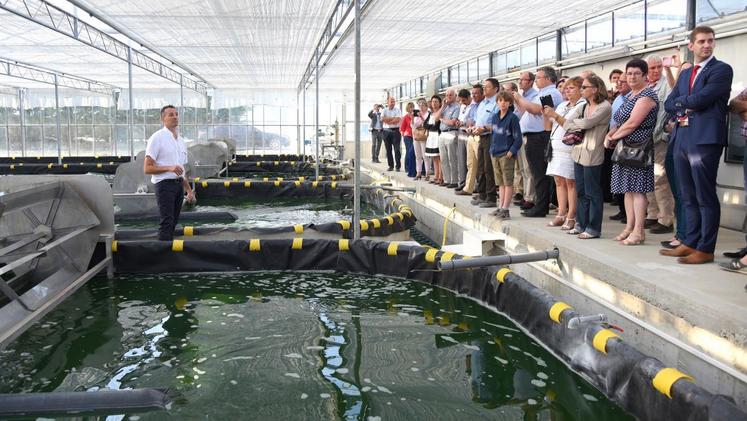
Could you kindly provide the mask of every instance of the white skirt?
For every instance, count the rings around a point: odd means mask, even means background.
[[[571,179],[575,180],[574,166],[574,162],[571,156],[572,146],[567,145],[562,142],[562,137],[556,136],[551,140],[553,149],[552,154],[552,159],[548,164],[546,174],[550,176],[559,176],[567,179]]]
[[[426,146],[425,156],[431,157],[435,156],[439,156],[439,151],[438,147],[439,141],[439,136],[438,132],[434,131],[429,131],[425,146]]]

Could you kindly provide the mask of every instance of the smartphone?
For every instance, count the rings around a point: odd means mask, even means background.
[[[555,108],[553,100],[551,95],[546,95],[541,97],[540,98],[540,102],[543,107],[548,106],[554,109]]]
[[[664,56],[666,57],[662,57],[662,65],[665,67],[671,67],[671,66],[673,63],[673,58],[670,56]]]
[[[418,109],[414,109],[413,112],[413,116],[417,116],[419,115],[419,111]]]

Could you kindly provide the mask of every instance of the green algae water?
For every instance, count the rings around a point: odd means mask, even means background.
[[[506,319],[469,299],[426,284],[390,278],[331,273],[258,272],[235,274],[184,274],[121,276],[111,280],[96,277],[0,353],[0,393],[140,388],[168,388],[174,401],[169,410],[131,414],[111,414],[110,420],[208,419],[213,420],[462,420],[485,419],[518,420],[627,420],[632,418]]]

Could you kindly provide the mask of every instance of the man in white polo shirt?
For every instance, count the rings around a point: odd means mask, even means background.
[[[166,105],[161,110],[161,120],[164,126],[150,137],[147,143],[144,164],[144,174],[151,174],[151,180],[155,187],[155,191],[160,217],[159,234],[158,239],[164,241],[172,241],[175,227],[180,213],[185,191],[187,192],[187,199],[191,204],[197,200],[186,177],[184,166],[187,162],[187,149],[184,141],[178,132],[179,115],[177,109],[171,105]]]

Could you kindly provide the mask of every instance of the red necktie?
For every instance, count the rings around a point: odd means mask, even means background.
[[[701,66],[696,64],[693,68],[693,70],[691,73],[690,79],[689,82],[689,90],[691,94],[695,78],[700,67]]]

